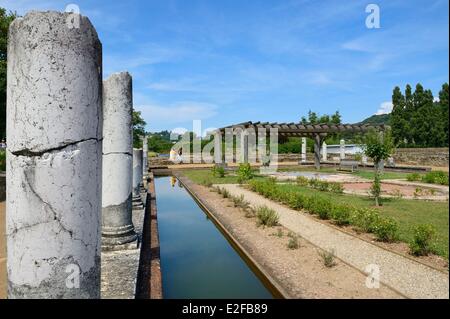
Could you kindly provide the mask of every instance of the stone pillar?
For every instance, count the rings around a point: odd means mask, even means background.
[[[323,141],[322,148],[322,159],[323,161],[327,161],[327,144],[324,142]]]
[[[345,141],[346,140],[342,139],[340,141],[340,159],[345,159]]]
[[[301,154],[301,162],[304,163],[306,162],[306,151],[307,147],[306,138],[304,137],[302,137],[302,141]]]
[[[8,46],[7,121],[8,148],[7,155],[7,189],[6,220],[8,287],[8,298],[100,298],[101,210],[102,154],[102,47],[95,30],[88,18],[79,15],[79,28],[69,28],[67,22],[74,13],[42,12],[33,11],[22,18],[17,19],[10,25]]]
[[[148,136],[144,136],[143,143],[143,179],[147,179],[146,178],[148,174]]]
[[[321,137],[318,133],[314,137],[314,157],[315,167],[318,171],[320,168],[320,155]]]
[[[115,249],[126,248],[131,245],[133,247],[137,245],[137,238],[132,221],[132,145],[133,141],[132,130],[132,79],[128,73],[118,73],[113,75],[103,82],[103,161],[102,216],[102,243],[105,249]],[[127,247],[122,246],[127,243]]]
[[[133,164],[132,171],[133,181],[132,185],[133,189],[132,196],[133,208],[139,209],[143,208],[143,205],[140,194],[140,185],[142,181],[142,161],[143,153],[142,149],[133,149]]]
[[[216,132],[214,136],[214,156],[215,164],[218,165],[222,165],[223,161],[222,152],[222,135],[220,132]]]
[[[240,137],[241,139],[240,145],[241,149],[241,162],[244,163],[248,163],[249,161],[249,138],[248,134],[244,129]]]

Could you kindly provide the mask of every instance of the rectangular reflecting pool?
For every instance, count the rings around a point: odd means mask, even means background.
[[[190,195],[174,177],[157,177],[155,181],[160,242],[160,252],[163,290],[164,298],[171,299],[226,298],[273,298],[271,293],[256,275]]]

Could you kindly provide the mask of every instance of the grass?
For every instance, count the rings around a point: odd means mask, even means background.
[[[449,202],[429,202],[420,200],[394,199],[383,199],[383,206],[377,208],[380,215],[390,217],[398,222],[399,230],[399,240],[406,242],[410,242],[414,237],[414,228],[421,224],[431,224],[436,230],[436,240],[434,252],[448,259],[449,245]],[[363,208],[373,208],[373,200],[367,197],[352,195],[321,192],[312,189],[291,184],[279,185],[279,188],[288,191],[296,191],[308,195],[331,199],[336,203],[347,204]]]
[[[207,180],[213,184],[238,184],[238,176],[233,172],[228,174],[223,177],[215,177],[211,170],[187,170],[182,173],[195,183],[200,184],[204,183],[205,180]],[[255,179],[262,179],[266,177],[256,176]],[[256,172],[259,170],[255,170],[255,174]]]
[[[394,172],[386,171],[380,176],[382,180],[393,179],[406,179],[408,173],[400,172]],[[352,174],[357,176],[371,180],[375,179],[374,178],[374,173],[373,171],[365,170],[359,170],[361,171],[353,172]]]

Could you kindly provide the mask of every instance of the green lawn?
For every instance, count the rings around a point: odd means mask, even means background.
[[[238,178],[235,171],[228,172],[223,178],[213,176],[212,171],[208,169],[209,170],[189,170],[183,171],[183,174],[195,183],[200,184],[204,183],[205,181],[209,181],[214,184],[238,184]],[[260,170],[253,170],[255,174],[255,178],[258,179],[265,178],[256,175]]]
[[[351,173],[352,172],[340,171],[336,170],[336,168],[332,167],[322,167],[318,172],[323,173],[331,173],[350,174],[364,178],[372,180],[374,179],[374,171],[370,169],[366,170],[361,170]],[[400,172],[396,172],[386,171],[381,175],[381,179],[406,179],[408,173]],[[283,172],[298,171],[317,172],[314,168],[310,166],[309,167],[296,166],[292,167],[288,167],[280,168],[279,171]]]
[[[380,214],[394,218],[399,223],[400,240],[408,242],[412,239],[412,230],[415,225],[422,224],[431,224],[436,228],[437,234],[435,253],[448,259],[449,247],[449,202],[429,202],[420,200],[394,199],[384,199],[382,207],[377,208]],[[337,202],[350,204],[354,206],[365,207],[373,207],[373,200],[367,197],[343,194],[342,195],[328,192],[322,192],[305,187],[301,187],[296,185],[285,184],[279,186],[288,190],[292,190],[304,193],[310,195],[320,196],[329,198]]]

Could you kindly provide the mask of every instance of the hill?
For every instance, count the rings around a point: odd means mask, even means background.
[[[383,114],[381,115],[374,115],[366,119],[359,123],[357,124],[385,124],[389,125],[390,119],[390,114]]]

